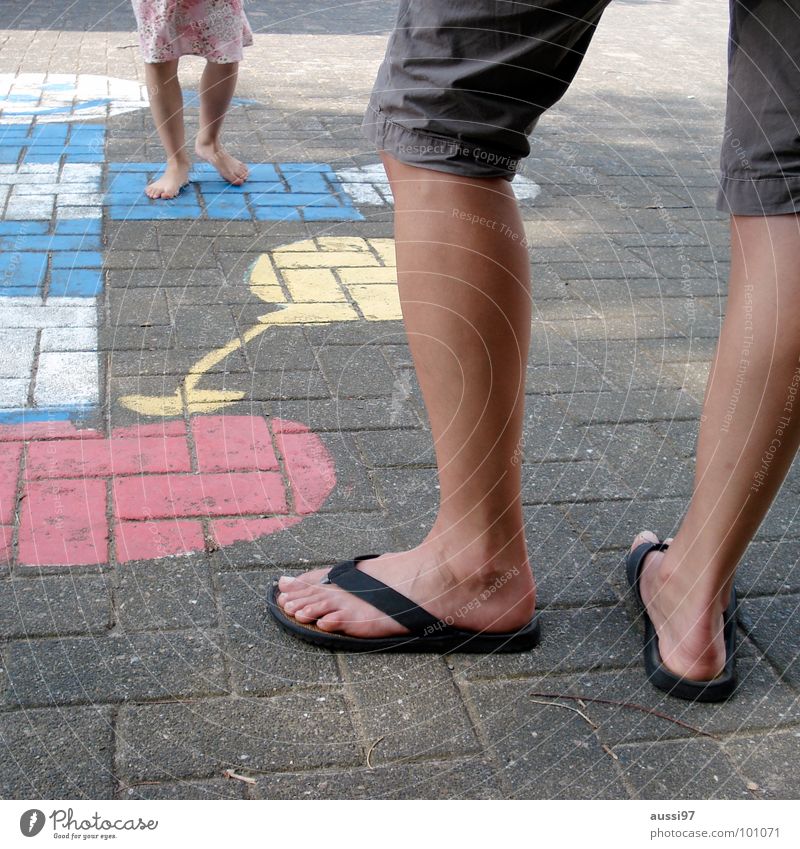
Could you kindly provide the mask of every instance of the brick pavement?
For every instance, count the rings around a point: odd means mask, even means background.
[[[614,3],[573,90],[538,129],[520,191],[535,275],[535,321],[527,390],[523,497],[532,557],[538,571],[546,639],[534,653],[501,657],[352,657],[317,651],[287,639],[266,620],[263,597],[274,573],[416,542],[430,524],[437,499],[432,447],[393,292],[390,197],[374,156],[359,137],[358,123],[391,18],[385,4],[357,4],[330,15],[309,4],[251,3],[258,31],[228,123],[231,143],[254,163],[258,179],[240,190],[227,189],[198,168],[192,190],[172,204],[153,205],[138,194],[161,151],[142,102],[142,71],[129,22],[86,2],[56,17],[48,0],[21,4],[0,35],[1,260],[0,377],[0,792],[3,797],[202,798],[388,797],[789,798],[798,796],[798,603],[800,599],[797,466],[742,564],[741,687],[734,700],[723,706],[688,705],[660,696],[642,681],[640,644],[621,570],[621,555],[638,527],[674,529],[687,500],[701,394],[725,305],[726,222],[713,210],[716,156],[724,94],[724,7],[710,0]],[[585,719],[538,693],[562,693],[638,703],[704,730],[708,737],[640,711],[587,703]],[[187,89],[196,88],[199,62],[184,67]],[[256,783],[224,779],[231,767]],[[196,106],[189,97],[188,128],[196,125]]]

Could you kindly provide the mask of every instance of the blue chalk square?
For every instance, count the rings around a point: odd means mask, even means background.
[[[261,221],[302,221],[299,211],[293,207],[267,207],[261,206],[254,209],[254,219]]]
[[[28,288],[37,288],[42,284],[47,266],[47,253],[36,253],[8,252],[0,254],[0,285]]]
[[[4,286],[0,279],[0,296],[11,297],[39,297],[41,292],[40,287],[28,287]]]
[[[289,173],[285,175],[288,184],[293,192],[325,193],[329,193],[329,185],[326,181],[321,173],[299,173]]]
[[[55,269],[72,269],[79,268],[86,269],[102,267],[102,256],[100,252],[90,251],[55,251],[52,255],[52,267]]]
[[[207,217],[214,220],[248,220],[252,218],[252,214],[247,207],[238,207],[231,205],[216,204],[207,207]]]
[[[304,194],[287,192],[280,194],[249,195],[251,202],[254,206],[289,206],[302,207],[307,205],[322,206],[339,206],[341,202],[332,194]]]
[[[142,193],[147,184],[147,178],[146,174],[141,172],[136,173],[124,172],[109,175],[108,191],[116,193]]]
[[[130,163],[110,163],[108,167],[109,173],[139,173],[143,172],[148,173],[163,171],[164,167],[164,162],[152,162],[148,163],[136,162]]]
[[[4,145],[0,147],[0,164],[16,164],[22,151],[22,146],[8,146]]]
[[[51,164],[60,162],[60,154],[35,154],[29,153],[24,156],[24,162],[30,164]]]
[[[281,170],[285,172],[330,172],[331,168],[327,163],[318,163],[308,162],[304,163],[298,162],[294,163],[281,163],[280,166]]]
[[[83,234],[88,235],[100,235],[102,231],[102,221],[98,218],[93,219],[80,219],[57,221],[55,228],[55,233],[61,235]]]
[[[248,162],[249,174],[248,182],[256,182],[260,181],[267,182],[280,182],[280,177],[274,165],[263,163],[250,165]]]
[[[364,216],[354,208],[343,208],[305,207],[301,209],[304,221],[360,221],[364,220]]]
[[[95,237],[88,239],[78,235],[58,235],[18,235],[14,238],[7,236],[0,240],[0,249],[5,250],[34,251],[73,251],[100,246],[99,240]]]
[[[91,154],[74,154],[67,152],[67,162],[72,163],[103,163],[105,159],[104,153],[100,152]]]
[[[0,235],[11,235],[18,236],[43,234],[48,232],[49,228],[49,222],[37,221],[0,221]]]
[[[246,190],[248,183],[238,186],[226,182],[226,181],[215,179],[204,180],[201,178],[191,181],[196,185],[206,194],[239,194]]]
[[[54,268],[50,277],[49,295],[59,297],[95,297],[103,291],[103,276],[100,270],[82,268],[78,269]]]
[[[165,220],[188,219],[198,219],[202,217],[202,212],[199,206],[193,207],[169,207],[164,204],[162,205],[123,207],[109,206],[109,216],[111,220]]]

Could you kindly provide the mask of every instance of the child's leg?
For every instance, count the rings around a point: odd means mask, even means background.
[[[212,164],[224,179],[235,185],[240,185],[247,179],[249,171],[246,165],[228,153],[221,144],[219,139],[224,119],[235,91],[238,72],[238,63],[217,64],[207,61],[200,83],[200,129],[196,140],[195,149],[197,155]]]
[[[152,115],[167,156],[166,166],[164,174],[148,186],[145,191],[149,197],[169,199],[175,197],[187,182],[191,162],[185,148],[185,135],[182,92],[178,78],[178,60],[159,63],[146,63],[145,68],[146,78]]]
[[[725,650],[722,635],[722,614],[728,602],[736,566],[765,515],[800,445],[800,217],[793,214],[767,217],[733,217],[732,222],[732,262],[727,311],[706,394],[698,443],[695,488],[688,512],[667,552],[649,554],[643,571],[641,592],[658,635],[661,657],[671,672],[701,681],[713,678],[725,664]]]

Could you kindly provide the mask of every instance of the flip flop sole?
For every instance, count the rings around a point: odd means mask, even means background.
[[[679,677],[664,667],[659,651],[657,634],[642,600],[639,585],[640,574],[644,559],[651,550],[662,550],[643,543],[627,555],[626,562],[626,571],[628,582],[635,595],[643,620],[645,632],[643,654],[646,675],[649,681],[658,689],[672,696],[688,701],[707,702],[719,702],[727,700],[734,693],[737,683],[735,656],[736,652],[736,593],[732,592],[731,601],[724,615],[724,634],[726,649],[726,661],[724,671],[718,678],[708,681],[698,681]]]
[[[277,603],[277,582],[268,592],[266,601],[269,613],[286,633],[315,645],[333,650],[354,652],[407,653],[468,653],[483,654],[521,652],[531,650],[540,643],[541,633],[539,618],[535,616],[528,625],[516,632],[499,634],[478,633],[465,631],[450,632],[445,635],[435,634],[409,635],[381,638],[360,638],[323,631],[312,624],[301,623],[285,612]]]

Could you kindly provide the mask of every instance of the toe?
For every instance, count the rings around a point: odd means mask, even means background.
[[[643,543],[647,542],[658,543],[659,539],[654,532],[647,530],[641,532],[635,537],[630,550],[633,550]]]
[[[332,606],[329,601],[320,601],[299,607],[293,615],[299,621],[306,623],[315,622],[321,617],[331,613]]]
[[[331,612],[317,619],[316,626],[322,630],[330,632],[343,631],[344,618],[340,612]]]

